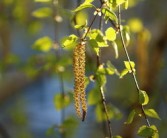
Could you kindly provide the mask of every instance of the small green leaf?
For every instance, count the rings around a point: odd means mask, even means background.
[[[117,135],[118,136],[114,136],[111,138],[123,138],[121,136]]]
[[[149,127],[145,125],[141,126],[138,130],[137,134],[140,136],[145,137],[152,137],[156,134],[154,133],[157,133],[157,130],[155,130],[154,126],[151,126]]]
[[[122,72],[120,74],[120,78],[123,78],[127,73],[128,75],[129,70],[128,72],[128,69],[126,69],[122,70]]]
[[[90,8],[94,7],[94,5],[90,3],[94,1],[92,0],[85,0],[85,2],[78,6],[74,11],[75,12],[81,11],[82,10],[86,8]]]
[[[59,110],[60,110],[68,106],[71,102],[71,98],[69,94],[64,95],[64,96],[60,93],[59,93],[55,95],[54,98],[54,104],[56,109]]]
[[[146,92],[142,90],[140,90],[139,93],[139,103],[143,105],[147,105],[149,101],[149,98]]]
[[[65,49],[71,49],[77,45],[77,43],[78,37],[76,35],[72,34],[72,35],[65,37],[62,39],[61,38],[61,43]]]
[[[129,115],[127,121],[126,120],[125,124],[131,124],[134,118],[136,113],[135,110],[132,110]]]
[[[116,31],[111,27],[109,27],[105,32],[106,38],[110,41],[114,41],[116,38]]]
[[[104,15],[105,20],[107,21],[109,19],[117,23],[118,21],[118,19],[115,13],[107,8],[102,8],[102,12]]]
[[[52,16],[52,12],[51,8],[43,7],[45,8],[40,8],[32,12],[32,14],[34,17],[41,18],[51,17]]]
[[[118,47],[117,43],[113,41],[112,44],[113,47],[115,52],[115,58],[117,59],[119,56],[118,51]]]
[[[145,109],[144,111],[146,115],[153,118],[160,119],[159,115],[157,113],[154,109]]]
[[[44,3],[51,2],[51,0],[35,0],[35,2],[39,2]]]
[[[32,47],[33,48],[40,51],[44,52],[48,52],[52,47],[53,43],[52,41],[49,37],[45,36],[45,37],[40,38],[36,40]]]
[[[128,62],[130,61],[124,61],[124,66],[125,64],[126,70],[127,68],[130,73],[131,71],[131,70],[135,69],[135,63],[132,61]]]
[[[128,9],[129,1],[127,0],[125,0],[125,9]]]

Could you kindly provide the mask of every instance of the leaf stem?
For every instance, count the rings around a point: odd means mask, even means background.
[[[121,39],[122,45],[128,61],[129,63],[129,65],[131,69],[134,82],[135,82],[135,83],[136,88],[139,94],[140,90],[140,89],[136,76],[131,64],[130,63],[131,62],[130,57],[127,50],[124,39],[121,28],[121,7],[119,4],[118,9],[118,29]],[[141,103],[140,106],[142,113],[143,114],[146,121],[147,126],[150,127],[150,123],[144,111],[144,107]]]

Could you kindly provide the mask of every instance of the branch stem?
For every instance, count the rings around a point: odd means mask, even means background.
[[[118,28],[121,39],[122,45],[128,61],[129,63],[130,68],[131,68],[133,79],[135,83],[136,88],[138,92],[139,93],[141,89],[140,89],[136,76],[131,64],[130,65],[131,60],[126,47],[123,35],[121,28],[121,7],[119,4],[118,9]],[[150,123],[144,111],[144,107],[141,103],[140,106],[142,113],[143,114],[146,121],[147,126],[150,127]]]

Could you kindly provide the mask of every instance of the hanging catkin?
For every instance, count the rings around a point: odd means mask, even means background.
[[[79,44],[75,47],[73,57],[73,62],[74,78],[74,93],[75,107],[77,115],[81,118],[82,118],[82,121],[84,121],[86,115],[87,109],[86,99],[85,96],[86,96],[85,93],[85,45],[81,44]]]

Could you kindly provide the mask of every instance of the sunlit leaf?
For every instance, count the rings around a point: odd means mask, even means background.
[[[153,109],[145,109],[144,111],[146,115],[153,118],[160,119],[160,118],[157,112]]]
[[[125,124],[131,124],[132,123],[136,113],[135,110],[132,110],[129,115],[127,121],[126,120]]]
[[[75,22],[74,24],[76,25],[74,27],[77,29],[83,29],[81,28],[86,27],[87,23],[87,20],[88,16],[86,12],[82,11],[78,12],[77,12],[74,17],[75,19],[74,18]]]
[[[43,7],[45,8],[40,8],[32,12],[32,14],[34,17],[41,18],[51,17],[52,16],[52,12],[51,8]]]
[[[124,37],[125,45],[128,46],[130,42],[130,38],[129,31],[130,33],[129,28],[128,26],[123,26],[122,32]]]
[[[44,52],[48,52],[52,47],[53,43],[51,39],[49,37],[45,36],[45,37],[40,38],[36,40],[32,47],[37,50]]]
[[[120,78],[122,78],[127,74],[129,73],[128,69],[126,69],[122,70],[122,72],[120,74]]]
[[[124,0],[113,0],[113,4],[112,2],[113,6],[113,7],[117,7],[117,6],[122,4],[126,1]]]
[[[115,52],[115,58],[118,58],[119,56],[118,51],[118,47],[117,43],[113,41],[112,43],[111,43]]]
[[[117,23],[118,21],[118,19],[115,13],[107,8],[102,8],[102,12],[104,15],[104,17],[107,21],[109,19]]]
[[[142,126],[138,129],[137,135],[138,133],[139,136],[146,137],[152,137],[156,134],[154,133],[157,133],[157,129],[156,131],[155,128],[153,125],[149,127],[144,125]]]
[[[149,100],[149,98],[146,92],[142,90],[140,90],[139,93],[139,103],[143,105],[144,105],[148,104]]]
[[[51,0],[33,0],[36,2],[46,3],[47,2],[51,2]]]
[[[55,95],[54,98],[54,104],[56,109],[59,110],[60,110],[68,106],[71,102],[71,98],[69,94],[63,95],[60,93],[59,93]]]
[[[130,72],[132,67],[133,70],[135,67],[135,63],[132,61],[128,62],[130,61],[124,61],[124,64],[127,70],[128,69]]]
[[[106,73],[110,75],[114,74],[112,73],[115,72],[113,73],[119,76],[120,74],[113,64],[109,61],[107,61],[106,66],[107,64],[107,68]]]
[[[82,10],[86,8],[90,8],[94,7],[94,5],[90,3],[94,1],[92,0],[85,0],[85,2],[81,4],[75,9],[74,8],[74,12],[77,12]]]
[[[77,43],[78,37],[76,35],[72,34],[72,35],[62,38],[61,41],[62,46],[66,49],[71,49],[77,45]]]
[[[130,0],[125,0],[125,9],[128,9],[129,1]]]
[[[110,41],[114,41],[116,38],[116,31],[111,27],[109,27],[105,32],[106,38]]]

